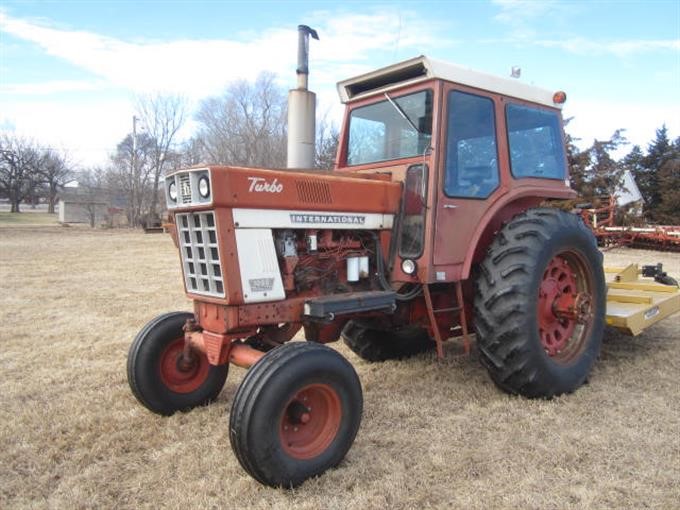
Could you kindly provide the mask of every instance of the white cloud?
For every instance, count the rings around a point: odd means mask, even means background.
[[[107,81],[112,85],[139,92],[159,90],[173,92],[181,91],[190,95],[200,96],[218,92],[228,82],[238,77],[253,78],[265,62],[275,72],[292,59],[295,46],[294,32],[275,30],[250,43],[224,40],[182,40],[166,42],[130,42],[85,31],[55,29],[43,24],[10,17],[0,12],[0,28],[15,37],[37,44],[49,55],[62,59]]]
[[[295,29],[275,28],[255,36],[247,42],[226,39],[129,42],[87,31],[56,29],[45,24],[11,17],[0,11],[0,29],[16,37],[39,45],[47,54],[64,60],[91,73],[113,85],[138,92],[160,91],[177,92],[196,98],[219,93],[228,82],[241,78],[252,79],[264,69],[287,77],[291,87],[295,80],[296,51],[297,37]],[[401,30],[402,21],[399,13],[388,13],[332,15],[328,13],[317,13],[311,17],[316,19],[323,44],[312,43],[313,64],[322,72],[332,71],[333,80],[337,79],[338,63],[358,69],[372,51],[421,50],[442,42],[425,23],[412,13],[408,13],[409,22],[408,30]],[[72,86],[78,90],[87,85],[72,82]]]
[[[622,149],[622,155],[628,152],[632,145],[638,144],[645,150],[648,143],[655,137],[655,130],[659,128],[665,123],[669,131],[669,137],[680,136],[680,105],[676,104],[666,106],[638,103],[618,103],[603,101],[567,101],[563,113],[564,118],[573,117],[567,128],[572,135],[581,139],[577,144],[580,148],[585,148],[591,145],[594,139],[603,140],[609,139],[616,129],[625,128],[624,134],[631,144]]]
[[[545,28],[545,19],[549,18],[555,23],[562,24],[565,30],[574,30],[565,23],[569,18],[573,18],[586,4],[580,5],[572,2],[566,3],[555,0],[492,0],[492,4],[499,8],[499,12],[494,16],[495,20],[509,27],[509,37],[484,41],[497,44],[506,43],[561,49],[570,53],[581,55],[592,55],[597,56],[609,54],[619,57],[626,57],[630,55],[647,52],[680,50],[680,39],[628,39],[610,40],[579,37],[568,37],[557,39],[553,37],[542,37],[538,35],[541,28]]]
[[[620,57],[625,57],[631,54],[658,51],[680,51],[680,39],[656,40],[633,39],[629,40],[609,41],[600,41],[578,37],[560,40],[538,39],[530,42],[536,45],[551,48],[560,48],[574,54],[595,56],[607,54],[611,54]]]
[[[78,80],[55,80],[45,82],[22,84],[0,84],[0,94],[10,94],[24,96],[30,96],[47,95],[64,92],[79,92],[99,90],[105,85],[101,82]]]
[[[544,0],[540,1],[534,0],[492,0],[492,4],[498,6],[500,11],[493,19],[507,24],[514,25],[525,22],[528,20],[539,18],[554,10],[564,8],[556,0]]]
[[[83,101],[56,102],[42,98],[22,101],[0,100],[0,109],[5,117],[13,119],[10,131],[35,140],[42,146],[68,151],[75,163],[85,166],[106,164],[108,155],[131,129],[131,119],[133,112],[131,105],[127,100]]]
[[[108,154],[129,130],[133,107],[130,99],[136,94],[152,92],[179,93],[195,102],[204,97],[221,93],[226,84],[237,79],[253,79],[263,70],[275,72],[286,86],[295,86],[297,33],[295,28],[276,28],[248,35],[247,42],[236,39],[189,39],[169,41],[127,41],[87,31],[56,28],[44,20],[37,21],[12,17],[0,9],[0,31],[38,46],[47,54],[91,73],[92,77],[85,80],[58,80],[36,83],[4,83],[0,88],[0,106],[5,124],[48,145],[73,148],[75,158],[85,164],[105,164]],[[318,93],[320,114],[328,111],[330,120],[338,122],[342,111],[335,90],[335,81],[375,68],[375,61],[386,64],[422,53],[433,47],[443,47],[453,42],[437,35],[438,26],[428,23],[415,12],[376,11],[370,14],[341,13],[318,11],[309,16],[310,24],[319,31],[321,41],[312,41],[310,86]],[[63,102],[61,92],[89,92],[79,101]]]

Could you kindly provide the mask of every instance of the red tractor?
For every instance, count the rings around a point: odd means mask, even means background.
[[[133,340],[128,359],[128,379],[135,397],[152,412],[168,415],[208,403],[217,397],[226,381],[229,363],[249,369],[232,403],[229,431],[232,447],[243,468],[258,481],[273,486],[294,486],[339,464],[354,441],[362,416],[362,388],[351,363],[325,344],[342,338],[354,353],[370,362],[401,358],[431,349],[444,356],[443,341],[473,326],[480,357],[495,384],[508,393],[547,398],[576,390],[587,378],[600,350],[605,320],[606,291],[602,260],[593,235],[577,215],[552,207],[550,203],[576,197],[569,187],[561,114],[566,95],[420,57],[344,81],[337,85],[346,110],[334,172],[300,171],[213,166],[177,171],[165,178],[166,199],[176,227],[172,234],[178,248],[186,292],[194,303],[194,311],[164,314],[148,323]],[[306,342],[290,340],[302,329]]]

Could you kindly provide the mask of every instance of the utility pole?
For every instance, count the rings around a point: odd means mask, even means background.
[[[142,210],[138,211],[137,206],[141,190],[138,190],[139,180],[137,173],[136,155],[137,147],[137,139],[136,124],[139,119],[134,114],[132,117],[132,143],[131,166],[131,172],[133,181],[132,185],[133,191],[132,197],[133,203],[131,204],[132,218],[130,218],[133,227],[136,227]]]

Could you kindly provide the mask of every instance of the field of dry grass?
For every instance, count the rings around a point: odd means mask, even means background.
[[[138,404],[128,389],[125,366],[128,346],[141,325],[159,313],[191,308],[183,293],[177,256],[169,236],[78,228],[0,226],[0,321],[0,508],[135,508],[139,507],[202,508],[543,508],[678,508],[680,499],[680,315],[666,320],[634,339],[609,333],[589,384],[574,394],[549,401],[531,401],[505,395],[494,387],[475,357],[450,357],[438,364],[430,353],[408,361],[371,364],[361,361],[339,344],[334,345],[355,364],[364,388],[365,408],[363,422],[354,446],[341,466],[291,492],[262,487],[242,471],[229,446],[227,422],[231,399],[244,372],[233,367],[224,390],[215,405],[167,418],[157,417]],[[662,262],[675,277],[680,276],[680,255],[619,249],[606,255],[607,262],[616,265],[631,261]],[[457,345],[450,345],[449,354],[457,353]]]

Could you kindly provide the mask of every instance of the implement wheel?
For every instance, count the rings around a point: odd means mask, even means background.
[[[199,352],[192,351],[188,359],[183,355],[184,343],[184,334],[183,327],[187,319],[194,318],[193,314],[186,312],[172,312],[160,316],[149,322],[138,334],[130,347],[127,366],[128,382],[135,397],[150,410],[161,415],[171,415],[177,411],[184,411],[211,402],[217,397],[224,385],[228,370],[228,364],[217,366],[210,365],[205,355]]]
[[[408,326],[400,329],[388,330],[373,328],[361,321],[352,320],[343,328],[342,335],[344,343],[356,354],[363,359],[372,362],[380,362],[388,360],[407,358],[434,349],[435,343],[423,328]]]
[[[577,216],[555,209],[531,209],[513,218],[498,234],[480,268],[475,295],[474,322],[481,359],[496,384],[505,391],[530,397],[550,397],[574,391],[585,382],[599,353],[603,334],[606,296],[602,258],[592,233]]]
[[[261,358],[249,371],[238,389],[232,405],[229,428],[231,445],[242,467],[259,482],[272,486],[294,487],[340,463],[353,443],[360,424],[363,405],[361,385],[354,369],[340,354],[321,344],[294,342],[274,349]]]

